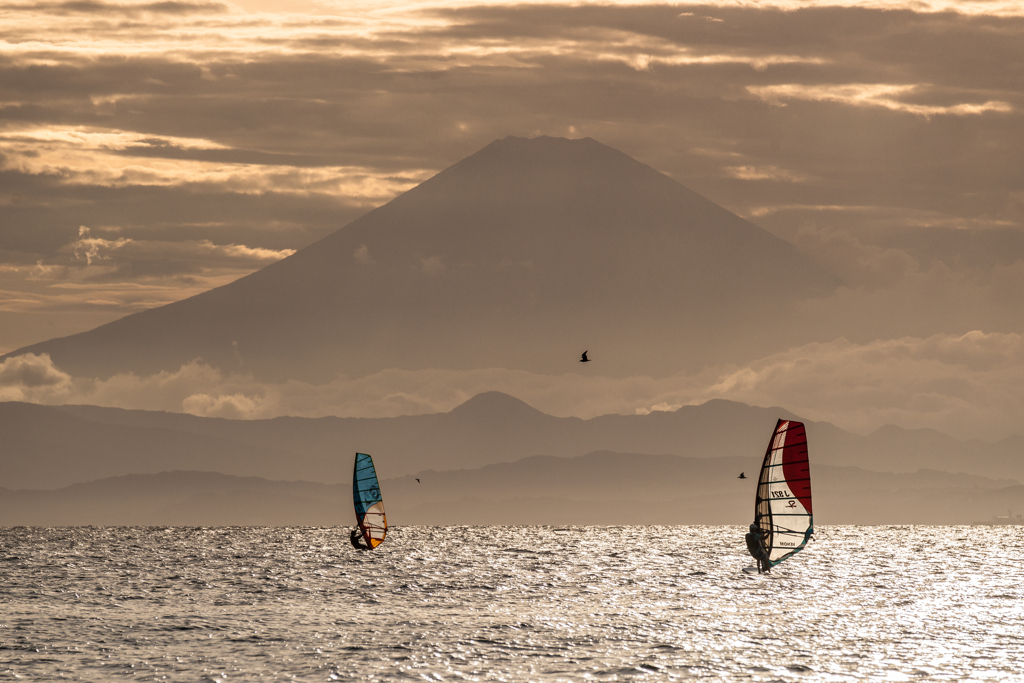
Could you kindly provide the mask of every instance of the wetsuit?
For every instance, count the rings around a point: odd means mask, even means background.
[[[751,555],[757,560],[759,573],[770,572],[771,565],[767,551],[764,544],[764,540],[761,529],[755,524],[751,524],[749,528],[751,530],[745,536],[747,547]]]
[[[363,544],[361,540],[361,531],[358,529],[352,529],[350,536],[350,540],[354,548],[358,550],[367,550],[370,548]]]

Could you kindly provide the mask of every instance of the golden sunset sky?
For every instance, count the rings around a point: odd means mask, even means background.
[[[606,3],[373,1],[0,2],[0,353],[77,332],[222,285],[295,252],[505,135],[592,138],[630,155],[789,242],[845,283],[832,297],[806,303],[808,329],[837,320],[857,321],[855,334],[814,340],[786,351],[663,377],[608,377],[567,365],[565,376],[541,376],[504,368],[388,372],[322,384],[265,384],[195,365],[163,377],[73,378],[52,365],[36,369],[50,379],[33,383],[10,360],[0,367],[0,399],[77,402],[243,417],[289,414],[386,415],[449,409],[480,390],[504,390],[550,413],[576,415],[661,410],[718,397],[785,408],[863,432],[889,422],[990,439],[1021,432],[1024,398],[1024,5],[1018,1]]]

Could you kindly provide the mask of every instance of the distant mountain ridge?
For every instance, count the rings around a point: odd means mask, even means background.
[[[735,475],[750,462],[744,457],[699,458],[601,451],[571,458],[540,456],[468,470],[428,472],[382,482],[394,519],[416,524],[746,524],[752,520],[757,475],[741,481]],[[963,524],[986,519],[1009,506],[1024,510],[1024,487],[1016,481],[928,470],[899,474],[811,463],[816,524]]]
[[[532,456],[575,457],[597,451],[709,458],[742,457],[749,475],[758,467],[777,418],[799,419],[781,408],[760,408],[723,400],[646,415],[606,415],[587,420],[549,416],[508,395],[487,391],[447,413],[387,418],[281,418],[247,421],[86,406],[43,406],[20,403],[0,403],[0,433],[4,434],[0,479],[5,488],[49,489],[106,477],[178,470],[200,470],[278,480],[304,480],[328,484],[347,482],[354,451],[373,453],[379,475],[386,480],[426,470],[473,469]],[[813,464],[906,474],[927,469],[1024,482],[1024,438],[1012,437],[995,444],[958,440],[929,430],[909,431],[890,426],[867,436],[853,435],[830,424],[806,421]]]
[[[603,375],[665,374],[738,353],[759,355],[788,346],[794,332],[783,320],[789,304],[832,291],[840,282],[798,252],[795,247],[709,201],[648,166],[591,139],[507,138],[497,141],[318,242],[237,281],[178,302],[134,314],[87,332],[23,347],[0,359],[24,353],[48,353],[59,367],[77,376],[107,376],[122,372],[145,374],[174,370],[196,359],[222,370],[252,372],[258,379],[322,381],[342,373],[355,377],[385,369],[510,367],[544,373],[562,373],[584,348],[598,349]]]

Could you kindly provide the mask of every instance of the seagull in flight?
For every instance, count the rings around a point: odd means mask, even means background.
[[[741,479],[745,479],[748,477],[746,477],[744,472],[741,472],[739,476],[737,478]]]
[[[420,483],[420,479],[418,478],[414,479],[419,483]]]
[[[587,356],[588,351],[584,351],[581,358],[578,362],[590,362],[590,360]]]

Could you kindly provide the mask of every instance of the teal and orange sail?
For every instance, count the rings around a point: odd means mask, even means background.
[[[365,542],[370,549],[375,548],[385,540],[387,529],[387,522],[378,480],[371,455],[358,453],[355,457],[353,480],[353,492],[356,521]]]
[[[761,468],[755,502],[755,524],[761,528],[771,566],[775,566],[803,549],[813,534],[813,515],[806,430],[803,423],[778,419]]]

